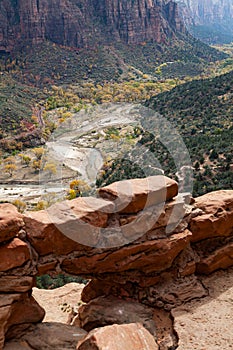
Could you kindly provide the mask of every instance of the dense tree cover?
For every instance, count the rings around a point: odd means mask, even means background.
[[[190,28],[190,30],[193,34],[194,36],[199,38],[203,41],[210,44],[217,43],[231,43],[233,40],[233,19],[227,19],[229,20],[221,21],[221,23],[216,23],[201,25],[195,25]]]
[[[66,284],[69,283],[73,282],[80,283],[87,283],[87,281],[80,277],[76,277],[68,276],[60,274],[56,277],[52,278],[51,276],[47,275],[43,275],[39,277],[37,277],[37,287],[41,289],[53,289],[61,287]]]
[[[229,122],[232,121],[232,114],[233,108],[232,104],[233,82],[233,70],[231,72],[212,79],[195,80],[179,86],[167,93],[163,93],[153,98],[149,101],[146,104],[178,124],[181,123],[180,128],[181,126],[184,133],[190,134],[190,126],[192,125],[196,126],[199,132],[205,132],[209,130],[215,131],[214,127],[223,127],[226,121],[229,127]],[[185,121],[185,123],[180,122]]]
[[[189,152],[194,174],[194,185],[193,192],[194,196],[201,195],[210,191],[221,189],[233,189],[233,162],[232,158],[233,150],[233,72],[211,79],[190,82],[176,87],[170,91],[162,93],[147,101],[146,105],[158,112],[169,120],[172,124],[179,132]],[[138,153],[141,145],[144,145],[144,156],[146,153],[145,148],[157,159],[166,175],[176,178],[176,174],[177,170],[173,159],[171,155],[164,145],[158,140],[155,130],[148,131],[142,130],[141,137],[137,145],[138,149],[125,154],[124,158],[119,159],[112,161],[101,175],[97,181],[97,186],[102,186],[121,179],[137,177],[144,177],[158,172],[157,168],[149,170],[138,165]],[[146,120],[147,125],[150,126],[150,120]]]
[[[12,78],[11,74],[3,73],[0,76],[0,138],[4,137],[5,133],[17,133],[20,127],[20,122],[24,120],[29,120],[32,113],[32,107],[40,100],[45,97],[45,94],[37,88],[25,85]]]
[[[142,78],[143,74],[149,74],[153,79],[176,78],[183,78],[187,76],[195,76],[201,74],[208,63],[228,57],[224,52],[220,52],[188,36],[182,37],[177,40],[171,41],[168,46],[154,43],[145,43],[129,46],[122,43],[116,43],[114,47],[100,45],[92,48],[76,50],[47,42],[40,45],[25,48],[21,53],[0,57],[0,113],[1,123],[0,138],[7,131],[13,130],[17,132],[19,125],[18,120],[30,120],[32,107],[40,100],[46,98],[52,85],[74,85],[84,81],[96,84],[107,82],[123,82]],[[167,66],[163,67],[162,74],[155,68],[165,62],[170,62]],[[51,97],[50,102],[51,106],[53,101]]]
[[[233,70],[230,73],[211,79],[190,82],[183,85],[178,86],[169,92],[160,94],[147,102],[147,105],[160,113],[175,125],[182,136],[190,154],[193,165],[199,162],[200,167],[195,166],[194,173],[195,178],[194,187],[194,195],[200,195],[213,190],[222,189],[233,188],[233,173],[232,169],[233,139]]]

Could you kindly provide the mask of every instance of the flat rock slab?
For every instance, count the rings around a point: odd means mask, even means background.
[[[29,242],[36,250],[41,255],[45,255],[50,253],[61,254],[66,254],[79,249],[82,245],[94,247],[98,244],[100,228],[107,226],[108,214],[114,212],[114,203],[99,198],[91,197],[80,197],[73,200],[54,204],[46,210],[44,210],[37,212],[28,212],[24,214],[25,228]]]
[[[167,177],[160,175],[156,175],[158,176],[153,176],[142,179],[135,179],[127,180],[116,182],[100,189],[99,190],[99,196],[105,199],[114,201],[116,208],[116,212],[129,213],[136,213],[146,208],[160,203],[164,203],[169,200],[175,197],[178,193],[178,184],[173,180]]]
[[[33,277],[25,276],[19,277],[21,276],[1,276],[0,279],[0,292],[13,293],[19,292],[21,293],[29,291],[33,286],[35,282]]]

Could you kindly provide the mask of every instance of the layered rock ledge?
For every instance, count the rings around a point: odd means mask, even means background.
[[[127,350],[136,349],[135,342],[149,342],[149,349],[163,349],[176,348],[177,343],[174,335],[163,344],[159,342],[158,329],[156,321],[156,310],[166,313],[190,300],[207,295],[207,290],[203,285],[199,276],[233,266],[233,191],[219,191],[210,193],[194,200],[187,194],[178,193],[178,186],[176,182],[163,176],[156,176],[143,179],[136,179],[119,182],[103,188],[99,192],[99,198],[78,198],[74,200],[55,204],[45,211],[31,212],[21,215],[12,204],[1,204],[0,212],[0,350],[6,340],[19,337],[27,329],[43,320],[44,312],[31,295],[36,276],[47,274],[56,275],[60,273],[83,277],[90,280],[82,294],[82,299],[85,304],[81,306],[78,313],[72,320],[73,327],[80,327],[88,332],[99,328],[80,340],[77,348],[81,350],[90,347],[94,341],[101,344],[95,349],[102,349],[101,341],[102,333],[114,343],[114,334],[125,334],[126,344],[130,344]],[[114,328],[99,329],[113,324],[122,326],[119,331]],[[135,335],[132,339],[128,339],[130,332]],[[133,324],[126,328],[125,324]],[[139,349],[147,349],[145,345]],[[119,343],[123,342],[120,336]]]

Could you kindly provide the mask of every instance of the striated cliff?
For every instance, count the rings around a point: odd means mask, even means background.
[[[0,51],[11,51],[15,46],[20,44],[39,43],[48,40],[58,44],[74,47],[86,47],[91,46],[100,42],[105,43],[117,41],[121,40],[126,43],[135,44],[141,43],[145,41],[166,42],[168,38],[173,37],[176,32],[185,32],[184,26],[178,15],[177,5],[173,1],[161,0],[130,0],[93,0],[89,1],[83,0],[10,0],[2,0],[0,3]]]
[[[211,23],[215,23],[227,20],[233,18],[233,4],[231,0],[177,0],[181,9],[183,8],[186,18],[192,21],[192,24],[201,25]]]
[[[47,273],[58,274],[62,272],[91,279],[90,283],[83,289],[82,299],[86,304],[80,307],[78,315],[73,319],[72,324],[89,331],[95,328],[113,324],[140,323],[157,339],[156,313],[160,310],[165,313],[193,299],[205,297],[208,293],[201,282],[200,275],[207,275],[219,269],[224,269],[233,265],[233,191],[221,191],[210,193],[198,198],[190,206],[187,194],[179,194],[176,182],[160,175],[144,179],[135,179],[116,183],[101,189],[99,198],[79,198],[72,201],[56,204],[46,211],[27,213],[23,216],[17,212],[14,206],[5,203],[0,206],[0,330],[0,348],[2,349],[5,338],[10,339],[22,335],[31,324],[41,322],[45,313],[32,296],[31,291],[35,281],[35,276]],[[99,334],[90,333],[88,337],[77,349],[86,349]],[[111,349],[115,349],[112,343],[117,343],[120,331],[112,329],[109,336]],[[135,344],[126,346],[133,330],[128,330],[121,348],[138,349]],[[176,340],[173,336],[168,345],[160,349],[176,348]],[[147,332],[152,345],[149,349],[159,349]],[[141,335],[140,326],[136,326],[133,333]],[[136,337],[135,343],[140,345],[140,339]],[[100,329],[99,339],[100,343],[102,338]],[[111,330],[107,328],[104,332]]]
[[[194,35],[208,42],[229,42],[233,40],[233,2],[230,0],[176,0],[177,4],[178,3],[180,15],[186,25]]]

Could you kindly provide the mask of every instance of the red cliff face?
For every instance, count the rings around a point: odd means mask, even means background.
[[[122,41],[131,44],[137,44],[145,41],[166,42],[168,37],[174,37],[177,32],[184,32],[184,27],[178,16],[177,6],[174,2],[165,0],[92,0],[88,1],[82,0],[77,1],[71,0],[2,0],[0,3],[0,50],[6,51],[10,51],[18,44],[38,43],[47,40],[63,45],[75,47],[84,47],[100,43],[111,43],[115,41]]]

